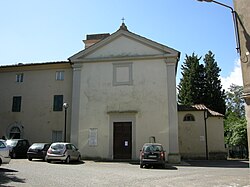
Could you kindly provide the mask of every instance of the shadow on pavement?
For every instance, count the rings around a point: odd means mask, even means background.
[[[169,170],[178,170],[178,168],[172,165],[166,163],[165,168],[161,168],[160,166],[156,167],[158,166],[154,166],[149,168],[144,167],[147,169],[154,169]],[[139,168],[140,162],[136,161],[133,162],[129,162],[129,164],[134,165],[138,165]]]
[[[4,186],[4,184],[6,184],[10,182],[25,183],[25,179],[23,179],[16,177],[14,173],[19,171],[4,168],[0,168],[0,186]]]
[[[51,164],[58,164],[71,165],[78,165],[85,164],[85,162],[83,161],[71,161],[70,163],[66,163],[61,161],[51,161],[50,165]]]
[[[181,163],[181,166],[198,167],[210,167],[227,168],[249,168],[249,161],[247,160],[185,160],[183,166]]]
[[[163,168],[159,166],[157,167],[158,166],[153,166],[149,168],[145,167],[147,169],[156,169],[160,170],[158,169],[163,170],[178,170],[178,168],[174,166],[167,164],[166,163],[165,168]]]

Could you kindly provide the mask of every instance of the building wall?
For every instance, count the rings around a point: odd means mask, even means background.
[[[183,158],[191,158],[202,159],[206,158],[205,124],[204,111],[178,111],[179,133],[179,141],[180,153]],[[223,118],[215,117],[210,117],[206,120],[207,128],[207,144],[208,148],[209,158],[212,157],[214,153],[218,154],[222,153],[222,157],[225,153],[224,142],[224,133]],[[195,121],[183,121],[185,115],[190,114],[194,116]]]
[[[205,136],[204,117],[201,111],[194,111],[190,112],[190,111],[185,112],[179,111],[178,113],[179,133],[179,141],[180,153],[183,158],[188,158],[192,157],[197,158],[204,158],[205,156],[205,149],[206,151],[205,144]],[[183,121],[184,117],[187,114],[192,114],[194,117],[195,121]]]
[[[73,98],[79,105],[79,125],[75,134],[70,134],[71,127],[72,95],[72,67],[68,64],[40,65],[24,66],[0,69],[0,84],[2,85],[0,89],[1,102],[0,115],[0,136],[6,135],[11,125],[18,125],[22,128],[22,138],[26,138],[33,142],[48,142],[52,141],[52,130],[64,131],[64,111],[56,112],[53,111],[53,96],[59,94],[64,95],[64,101],[69,103],[67,126],[67,141],[77,138],[78,146],[84,157],[94,157],[112,159],[113,153],[113,122],[124,122],[128,121],[132,122],[132,159],[139,159],[139,151],[144,143],[152,140],[151,137],[155,137],[156,142],[162,143],[167,153],[171,153],[170,146],[171,136],[175,136],[178,132],[170,133],[170,121],[176,123],[175,118],[169,119],[177,113],[168,109],[171,105],[176,105],[175,99],[169,96],[168,89],[175,86],[175,81],[174,76],[168,71],[173,71],[175,68],[174,64],[168,64],[163,60],[159,59],[155,60],[116,61],[93,63],[84,63],[80,66],[73,66],[73,71],[81,74],[79,98]],[[180,152],[183,157],[201,158],[205,158],[205,146],[204,111],[178,111],[179,128],[179,140]],[[218,117],[210,117],[207,119],[208,129],[208,148],[210,153],[214,153],[224,152],[223,119]],[[132,64],[133,85],[113,85],[113,64],[125,64]],[[11,112],[12,102],[12,97],[18,95],[22,96],[22,107],[21,112]],[[89,145],[90,129],[97,129],[97,146]],[[65,71],[65,77],[64,81],[55,81],[55,75],[56,71]],[[188,113],[194,114],[195,122],[183,122],[183,118]],[[24,81],[20,83],[15,82],[16,73],[24,73]],[[165,98],[170,98],[171,103]]]
[[[95,63],[84,63],[81,72],[80,112],[81,114],[79,125],[79,134],[78,145],[81,152],[82,150],[84,157],[93,157],[94,154],[95,156],[108,159],[112,158],[112,150],[113,144],[112,140],[113,136],[112,131],[112,122],[116,120],[120,121],[124,120],[133,121],[133,151],[132,155],[133,159],[139,158],[139,151],[144,143],[149,141],[149,136],[155,136],[157,142],[162,143],[168,152],[169,142],[168,138],[169,134],[168,114],[167,87],[166,81],[168,77],[166,71],[166,63],[162,60],[147,60],[133,61],[128,61],[105,62]],[[132,69],[133,85],[113,85],[113,63],[123,64],[124,63],[132,63]],[[88,146],[89,128],[98,128],[98,146]]]
[[[250,1],[248,0],[234,0],[235,10],[237,13],[237,19],[239,31],[239,35],[241,48],[241,53],[240,55],[241,59],[241,63],[243,78],[244,93],[244,97],[246,102],[246,106],[245,106],[247,122],[248,139],[248,143],[249,155],[250,153],[250,103],[250,54],[249,56],[250,48],[250,13],[249,15],[250,9]],[[248,56],[247,54],[248,51]]]
[[[22,129],[21,138],[27,138],[31,143],[35,141],[38,142],[48,142],[52,141],[52,130],[63,131],[64,123],[64,111],[54,112],[53,109],[53,99],[54,95],[64,95],[64,101],[71,103],[72,70],[69,64],[53,64],[47,65],[19,66],[7,68],[0,68],[0,98],[1,102],[0,113],[0,137],[4,136],[8,137],[8,132],[13,125],[17,125]],[[22,96],[21,108],[21,112],[12,112],[12,102],[13,96]],[[64,81],[55,81],[55,75],[58,70],[65,72]],[[23,73],[24,77],[23,82],[19,83],[15,81],[17,73]],[[69,137],[70,130],[69,128],[67,137]],[[67,122],[70,123],[70,117]]]
[[[224,135],[224,121],[222,117],[218,117],[214,116],[216,117],[209,117],[207,120],[207,130],[208,142],[209,158],[212,159],[225,159],[226,157],[226,153]]]

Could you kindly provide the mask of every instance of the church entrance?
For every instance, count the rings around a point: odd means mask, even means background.
[[[116,159],[131,159],[132,157],[132,122],[114,122],[113,125],[113,158]]]

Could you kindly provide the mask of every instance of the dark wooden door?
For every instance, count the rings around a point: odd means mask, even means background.
[[[114,122],[113,125],[113,149],[114,159],[131,159],[132,153],[132,122]]]

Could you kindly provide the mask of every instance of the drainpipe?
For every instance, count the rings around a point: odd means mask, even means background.
[[[207,108],[204,112],[204,116],[205,130],[205,140],[206,154],[206,160],[208,160],[208,148],[207,133],[207,125],[208,113]]]

